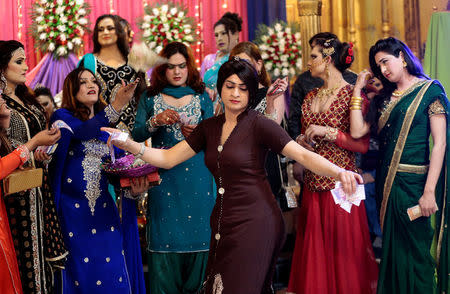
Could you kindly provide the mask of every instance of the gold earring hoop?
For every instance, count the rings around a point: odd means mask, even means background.
[[[404,68],[408,67],[407,66],[407,64],[405,60],[403,60],[403,64],[402,62]]]

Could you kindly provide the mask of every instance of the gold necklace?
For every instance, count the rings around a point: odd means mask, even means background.
[[[330,94],[331,95],[338,89],[339,85],[333,86],[335,87],[324,89],[326,88],[320,88],[316,95],[316,96],[321,103],[322,101],[326,99],[323,98],[329,98]]]
[[[420,78],[415,77],[413,80],[412,84],[409,87],[402,91],[398,90],[396,90],[392,92],[392,96],[396,97],[397,98],[401,96],[412,87],[416,84],[419,79]]]

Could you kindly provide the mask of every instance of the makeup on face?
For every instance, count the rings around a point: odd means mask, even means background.
[[[26,73],[28,69],[26,62],[25,52],[23,48],[18,48],[20,49],[15,50],[12,54],[11,60],[9,61],[7,69],[5,71],[4,75],[8,83],[16,85],[23,84],[26,82]]]
[[[169,83],[174,86],[185,86],[188,78],[188,72],[187,61],[185,57],[180,53],[176,53],[169,58],[167,65],[166,73],[166,77]]]

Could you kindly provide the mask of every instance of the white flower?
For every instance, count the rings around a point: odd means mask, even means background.
[[[42,16],[38,16],[36,19],[36,22],[39,23],[45,20],[44,19]]]
[[[143,19],[145,22],[150,22],[152,19],[150,15],[145,15]]]
[[[274,76],[277,76],[275,77],[280,76],[280,72],[279,68],[275,68],[274,71]]]
[[[37,27],[37,31],[40,32],[41,32],[45,30],[45,26],[38,25]]]
[[[60,37],[61,41],[65,41],[67,38],[65,34],[60,34]]]
[[[170,31],[170,25],[167,23],[163,23],[163,26],[164,30],[161,29],[161,31],[168,31],[166,32]]]
[[[173,38],[172,37],[172,34],[169,30],[166,34],[166,38],[169,39]]]
[[[67,28],[65,25],[60,25],[56,27],[58,28],[57,29],[61,32],[65,32]]]
[[[283,35],[284,33],[280,31],[276,33],[276,35],[279,41],[283,41],[284,36]]]
[[[85,32],[84,31],[82,28],[78,28],[79,32],[79,36],[83,36]]]
[[[165,4],[161,6],[161,10],[162,12],[167,13],[169,8],[167,4]]]
[[[53,21],[54,17],[55,16],[51,15],[50,14],[49,19],[50,22]]]
[[[64,13],[64,9],[66,9],[62,6],[60,6],[55,9],[55,13],[56,15],[60,15]]]
[[[49,34],[50,37],[54,37],[54,32],[52,30]]]
[[[264,42],[268,42],[266,41],[270,38],[266,35],[263,35],[261,38],[261,40]]]
[[[294,35],[297,40],[301,40],[300,39],[301,36],[299,32],[296,32]]]
[[[82,42],[81,38],[75,38],[74,40],[73,38],[73,43],[77,45],[80,45]]]
[[[266,52],[262,52],[261,57],[264,61],[265,60],[269,58],[268,54]]]
[[[265,65],[268,70],[271,70],[273,66],[273,63],[271,62],[266,62]]]
[[[183,27],[185,29],[191,29],[191,25],[189,24],[184,24]]]
[[[289,71],[288,68],[283,68],[282,71],[282,75],[284,76],[288,76],[289,75]]]
[[[153,8],[152,11],[155,16],[159,16],[160,12],[159,13],[159,9],[155,8]]]
[[[73,24],[73,21],[69,21],[68,24],[69,26],[73,26],[74,22]]]
[[[42,33],[39,35],[39,39],[42,40],[48,39],[47,38],[47,34],[46,33]]]
[[[292,28],[288,27],[285,29],[285,31],[289,36],[291,33],[291,29]]]
[[[57,4],[60,5],[64,4],[63,3],[63,0],[57,0]]]
[[[36,11],[38,14],[43,14],[44,12],[44,8],[42,7],[38,7],[37,6]],[[37,22],[37,19],[36,20]]]
[[[170,9],[170,14],[175,15],[176,15],[176,14],[178,11],[176,7],[174,7]]]
[[[148,47],[152,49],[155,48],[157,45],[155,41],[150,42],[148,45],[150,46]]]
[[[74,49],[73,48],[73,43],[69,41],[67,44],[67,48],[70,50]]]
[[[84,0],[75,0],[75,3],[78,5],[82,5],[84,2]]]
[[[67,50],[65,46],[60,46],[59,48],[58,46],[57,52],[56,50],[57,55],[62,56],[67,54]]]
[[[79,14],[77,15],[86,15],[86,10],[84,8],[80,8],[82,9],[79,9],[77,13]]]
[[[194,40],[192,36],[193,35],[186,35],[184,39],[189,42],[193,42]]]
[[[149,30],[144,30],[143,35],[144,38],[146,38],[150,36],[151,35],[151,31]]]
[[[150,28],[150,24],[146,22],[142,24],[141,29],[146,30],[144,29]]]
[[[288,56],[283,54],[283,55],[280,56],[280,60],[283,62],[286,62],[288,58]]]
[[[186,34],[190,34],[191,33],[191,29],[188,28],[184,30],[185,35]]]
[[[269,52],[273,52],[271,53],[275,52],[275,49],[273,47],[269,47],[267,51]]]
[[[275,30],[279,32],[281,32],[283,30],[283,26],[279,23],[276,23],[274,27]]]
[[[82,25],[86,25],[88,22],[89,21],[85,18],[80,18],[78,21],[79,24]]]
[[[183,16],[184,18],[184,11],[180,11],[178,15],[178,17],[182,18]]]
[[[155,48],[155,52],[159,54],[163,48],[162,46],[158,46]]]
[[[68,19],[67,20],[67,16],[64,15],[60,17],[60,21],[63,23],[67,23]]]
[[[52,42],[51,42],[48,47],[47,50],[51,52],[55,50],[55,44]]]
[[[283,65],[281,66],[285,68],[289,67],[289,63],[287,61],[283,61],[281,65]]]
[[[273,29],[269,27],[268,30],[268,34],[270,35],[274,34],[274,30]]]

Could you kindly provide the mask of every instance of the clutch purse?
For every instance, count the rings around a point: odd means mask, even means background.
[[[42,168],[27,168],[22,170],[18,169],[13,172],[3,179],[3,189],[5,196],[19,192],[28,190],[33,188],[42,186],[43,172]]]

